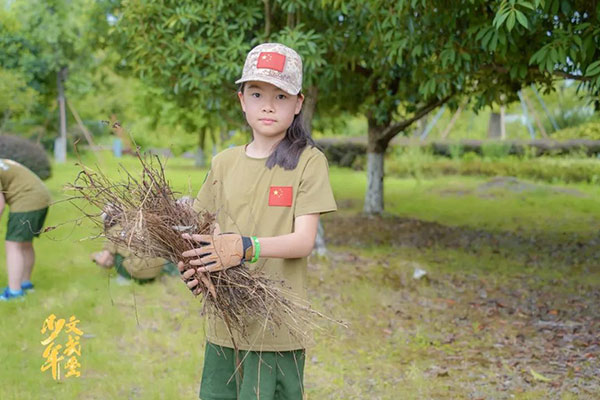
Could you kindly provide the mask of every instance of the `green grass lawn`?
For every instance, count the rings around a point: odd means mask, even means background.
[[[570,266],[556,274],[538,275],[534,267],[523,268],[520,260],[486,251],[484,256],[457,249],[399,247],[391,244],[348,246],[332,245],[328,257],[311,259],[309,289],[316,308],[347,323],[347,328],[327,323],[316,335],[316,345],[308,351],[306,370],[306,394],[309,399],[335,399],[584,398],[599,386],[587,378],[598,359],[585,355],[563,368],[553,367],[543,358],[530,355],[549,350],[545,337],[535,329],[535,321],[561,317],[560,321],[580,321],[579,311],[598,322],[594,304],[598,297],[597,280],[586,281],[580,277],[598,277],[599,271]],[[22,302],[0,304],[1,332],[4,368],[0,369],[0,399],[172,399],[197,398],[205,340],[200,302],[195,300],[177,277],[163,276],[154,284],[120,286],[110,274],[91,263],[89,255],[103,246],[101,240],[91,238],[99,232],[87,221],[81,220],[77,209],[67,201],[63,186],[73,182],[79,169],[72,160],[63,166],[54,166],[54,176],[47,182],[57,203],[51,208],[47,225],[58,227],[35,242],[37,259],[33,280],[37,289]],[[482,193],[476,190],[489,179],[452,177],[427,180],[386,179],[386,211],[391,215],[477,229],[534,233],[572,232],[587,238],[593,235],[600,218],[600,207],[595,200],[600,189],[590,185],[569,185],[578,195],[546,186],[520,194],[500,189]],[[61,318],[78,317],[84,335],[81,341],[81,376],[54,381],[49,372],[39,371],[44,362],[41,330],[44,319],[52,313]],[[332,167],[331,178],[341,216],[357,214],[362,208],[366,174]],[[193,168],[191,160],[173,159],[166,164],[171,185],[183,194],[195,194],[207,171]],[[138,164],[132,157],[116,160],[104,154],[101,169],[113,176],[120,162],[133,172]],[[427,269],[428,277],[418,281],[411,278],[415,266]],[[83,161],[91,167],[97,160],[86,154]],[[0,283],[6,283],[6,269],[1,268]],[[531,371],[549,378],[549,382],[538,379]],[[518,354],[530,347],[528,358]],[[329,215],[327,223],[334,222],[336,215]],[[0,229],[5,230],[5,214]]]
[[[501,188],[482,188],[491,178],[450,176],[426,179],[386,177],[384,190],[386,212],[403,217],[410,217],[452,225],[464,225],[472,227],[493,230],[522,230],[532,232],[575,232],[583,234],[594,234],[600,224],[600,203],[596,200],[600,195],[600,186],[584,184],[552,185],[541,183],[522,192],[515,192]],[[361,211],[364,203],[364,192],[366,185],[366,176],[364,172],[332,167],[331,172],[332,184],[342,212],[356,213]]]

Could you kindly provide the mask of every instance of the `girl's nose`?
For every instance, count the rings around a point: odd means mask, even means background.
[[[274,112],[274,108],[273,101],[271,100],[267,100],[263,103],[262,110],[264,112]]]

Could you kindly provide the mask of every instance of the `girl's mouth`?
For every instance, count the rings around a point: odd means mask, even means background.
[[[260,119],[258,120],[262,122],[262,123],[266,125],[270,125],[276,122],[276,121],[272,119],[264,118],[265,119]]]

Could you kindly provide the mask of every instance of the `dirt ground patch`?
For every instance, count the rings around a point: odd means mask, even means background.
[[[600,235],[593,237],[587,237],[572,233],[562,233],[558,234],[498,231],[490,231],[465,227],[446,226],[438,223],[393,216],[375,217],[357,216],[336,216],[323,220],[327,242],[337,245],[366,246],[379,245],[403,246],[421,248],[446,248],[457,249],[473,254],[490,250],[495,253],[521,261],[526,265],[572,266],[577,265],[589,268],[598,268],[600,264]]]
[[[397,372],[387,377],[406,389],[408,398],[419,392],[425,398],[516,399],[597,399],[600,391],[600,288],[586,282],[572,281],[567,274],[563,279],[548,280],[524,271],[498,278],[488,271],[484,273],[442,270],[432,267],[436,260],[412,260],[405,250],[424,249],[442,259],[445,250],[463,252],[471,258],[486,249],[497,249],[497,258],[504,258],[505,251],[512,258],[556,268],[566,265],[585,265],[579,272],[585,275],[585,269],[597,269],[596,259],[584,259],[582,255],[598,257],[598,247],[594,240],[577,237],[556,238],[542,236],[526,237],[513,233],[497,233],[443,226],[435,223],[399,218],[370,218],[360,217],[332,217],[325,222],[326,239],[332,247],[329,267],[316,263],[311,264],[312,273],[319,276],[319,293],[325,293],[326,302],[336,299],[347,307],[351,331],[347,336],[363,343],[372,341],[374,334],[382,352],[397,365]],[[379,304],[369,320],[360,309],[369,301],[356,285],[357,280],[372,288],[373,304]],[[429,272],[423,279],[413,279],[414,268],[423,268]],[[368,370],[364,378],[353,377],[367,386],[375,371]],[[368,246],[390,244],[390,248],[369,253]],[[420,369],[419,385],[415,386],[415,370]],[[372,398],[389,398],[374,391]],[[352,291],[359,300],[343,293]],[[543,251],[543,256],[533,257]]]

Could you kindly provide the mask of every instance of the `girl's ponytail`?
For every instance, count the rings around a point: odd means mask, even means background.
[[[301,110],[299,114],[295,115],[291,124],[288,128],[285,136],[270,155],[266,162],[266,167],[270,169],[277,165],[286,170],[292,170],[296,168],[301,154],[305,147],[309,145],[314,148],[315,144],[303,122],[303,114]]]

